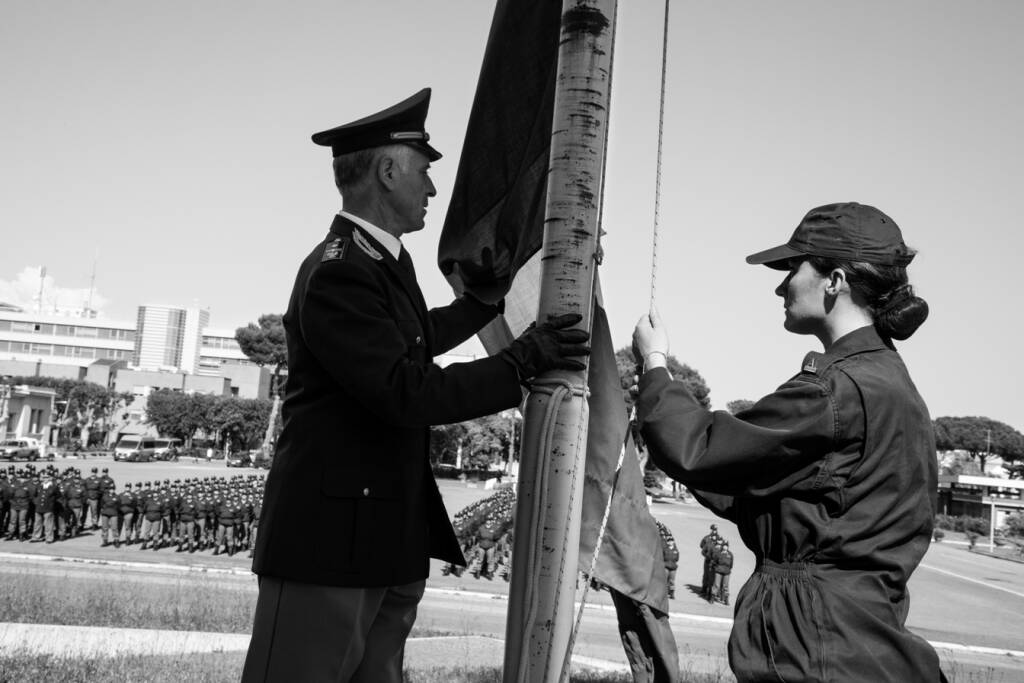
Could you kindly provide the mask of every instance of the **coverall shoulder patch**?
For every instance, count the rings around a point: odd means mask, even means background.
[[[338,237],[328,242],[325,246],[321,262],[325,262],[337,260],[343,260],[348,247],[350,243],[347,238]]]
[[[802,365],[801,372],[817,375],[822,368],[822,354],[815,352],[809,352],[805,357]]]
[[[354,241],[358,247],[373,259],[379,261],[383,259],[383,257],[365,238],[358,230],[353,230],[352,235]]]

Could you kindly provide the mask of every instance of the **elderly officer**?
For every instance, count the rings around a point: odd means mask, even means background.
[[[439,368],[432,358],[463,342],[496,316],[500,309],[467,295],[445,307],[428,310],[401,237],[423,229],[428,200],[436,194],[428,166],[442,156],[429,144],[424,125],[431,92],[427,89],[379,113],[314,135],[313,142],[332,148],[335,180],[344,204],[325,237],[301,264],[284,320],[289,370],[283,409],[284,424],[266,486],[253,566],[260,579],[260,590],[243,680],[401,681],[404,644],[423,592],[431,556],[462,566],[465,562],[428,463],[429,426],[467,420],[517,405],[522,398],[520,382],[553,368],[582,369],[582,364],[568,357],[587,354],[585,331],[566,329],[579,322],[579,315],[565,315],[531,329],[498,356]]]

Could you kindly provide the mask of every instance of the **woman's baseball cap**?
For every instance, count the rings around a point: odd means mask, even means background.
[[[789,270],[789,259],[813,256],[883,265],[908,266],[915,254],[904,243],[900,229],[892,219],[877,208],[853,202],[819,206],[806,214],[786,244],[750,255],[745,259],[748,264],[763,264],[776,270]]]

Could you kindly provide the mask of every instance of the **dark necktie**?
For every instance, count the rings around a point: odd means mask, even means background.
[[[407,270],[415,280],[415,269],[411,258],[407,250],[403,247],[402,247],[399,254],[398,260],[399,264]]]

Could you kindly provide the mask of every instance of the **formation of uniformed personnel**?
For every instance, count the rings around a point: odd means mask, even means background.
[[[231,555],[246,550],[251,556],[256,536],[254,523],[258,518],[262,504],[264,477],[257,475],[236,475],[229,478],[221,477],[187,478],[183,480],[146,481],[126,484],[124,491],[118,495],[118,545],[140,543],[139,549],[156,551],[162,548],[174,548],[179,552],[213,551],[214,555],[223,553]]]
[[[498,577],[509,581],[511,562],[511,530],[514,522],[515,488],[507,485],[491,496],[478,500],[456,513],[452,523],[462,551],[467,560],[466,570],[475,578],[491,579]],[[453,574],[460,577],[464,567],[446,562],[441,569],[442,575]]]
[[[927,303],[915,295],[905,270],[914,256],[893,219],[876,208],[853,202],[816,207],[805,215],[786,244],[747,257],[748,263],[766,265],[786,274],[774,292],[784,300],[785,330],[818,338],[824,350],[805,355],[798,373],[769,395],[737,414],[707,410],[666,370],[669,338],[656,311],[642,317],[634,333],[633,348],[644,371],[639,380],[637,410],[640,428],[654,462],[668,475],[687,486],[702,505],[739,526],[741,537],[756,556],[755,574],[738,593],[728,659],[738,681],[943,681],[933,646],[906,628],[909,600],[906,584],[929,547],[934,520],[932,500],[937,484],[937,464],[932,420],[894,344],[911,336],[928,315]]]
[[[465,562],[429,465],[429,426],[467,420],[516,406],[522,399],[520,383],[555,367],[582,369],[584,365],[568,357],[586,354],[587,332],[568,329],[582,318],[573,314],[540,323],[497,356],[440,367],[432,359],[473,335],[498,314],[502,306],[485,303],[469,292],[447,307],[428,310],[402,236],[423,229],[427,203],[436,193],[429,175],[429,164],[442,156],[431,146],[424,126],[431,91],[425,90],[383,112],[313,135],[313,142],[332,148],[334,176],[344,205],[324,238],[300,265],[284,320],[289,369],[283,411],[284,424],[267,482],[253,569],[261,577],[252,638],[243,674],[243,681],[285,680],[400,681],[404,644],[423,593],[431,556],[460,566]]]

